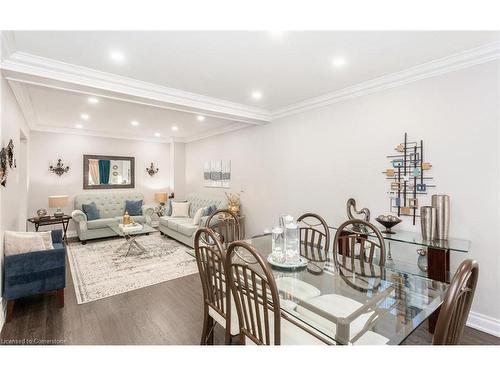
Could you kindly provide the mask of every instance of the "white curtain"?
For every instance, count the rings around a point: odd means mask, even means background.
[[[97,159],[89,159],[89,174],[93,185],[99,185],[100,183],[99,165]]]

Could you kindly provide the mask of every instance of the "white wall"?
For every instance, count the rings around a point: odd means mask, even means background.
[[[27,180],[26,176],[28,172],[25,156],[26,156],[26,149],[25,145],[21,146],[20,140],[22,136],[27,139],[24,142],[29,143],[29,131],[22,113],[18,105],[14,95],[4,77],[0,73],[0,100],[1,104],[0,109],[0,147],[5,147],[11,138],[14,143],[14,157],[16,160],[17,168],[9,169],[6,187],[0,186],[0,290],[2,290],[3,276],[3,234],[5,230],[24,230],[24,214],[21,210],[19,203],[20,200],[26,199],[27,185]],[[0,302],[0,330],[4,320],[4,313],[3,304]]]
[[[405,131],[412,140],[424,139],[427,160],[433,164],[432,174],[438,187],[435,192],[450,194],[452,203],[451,236],[471,239],[473,248],[467,256],[478,261],[481,268],[478,289],[472,310],[483,315],[500,332],[500,310],[499,287],[500,283],[499,228],[499,118],[500,98],[499,93],[500,65],[499,60],[454,72],[276,120],[266,126],[246,128],[240,131],[186,144],[186,191],[213,190],[203,187],[203,162],[207,159],[230,159],[232,168],[232,191],[244,190],[242,197],[243,209],[247,216],[247,236],[259,233],[277,223],[278,215],[286,212],[295,215],[308,211],[320,213],[332,226],[346,219],[345,204],[348,197],[354,197],[361,206],[370,208],[374,217],[388,211],[389,203],[387,195],[388,184],[381,172],[388,166],[386,157],[402,139]],[[419,226],[413,227],[407,218],[399,227],[419,231]],[[454,265],[465,258],[461,254],[452,253]]]
[[[154,191],[168,191],[171,177],[170,164],[170,145],[164,143],[144,142],[100,137],[62,134],[32,131],[30,142],[30,176],[28,211],[29,216],[34,215],[39,208],[48,208],[48,195],[70,195],[70,204],[63,210],[70,214],[74,206],[73,197],[78,194],[96,192],[96,190],[83,190],[83,155],[87,154],[135,157],[135,190],[144,194],[146,204],[155,205],[154,198]],[[64,164],[70,166],[69,172],[59,176],[49,171],[49,166],[56,163],[59,157]],[[160,172],[152,177],[145,171],[152,161]],[[100,190],[101,192],[128,191],[132,189],[114,189],[112,190]]]

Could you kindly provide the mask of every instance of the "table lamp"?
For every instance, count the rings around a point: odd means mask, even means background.
[[[165,203],[168,199],[168,193],[166,192],[155,192],[154,195],[155,202],[160,203],[161,205],[161,203],[165,204]]]
[[[64,214],[61,208],[67,206],[68,204],[68,196],[66,195],[61,195],[59,196],[50,196],[48,197],[49,203],[49,207],[52,208],[56,208],[56,210],[54,213],[54,217],[62,217]]]
[[[154,198],[155,202],[159,203],[159,207],[157,207],[155,211],[159,216],[163,216],[165,208],[165,204],[168,200],[168,193],[166,192],[155,192],[154,194]]]

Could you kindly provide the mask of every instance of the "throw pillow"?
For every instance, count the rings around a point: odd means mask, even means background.
[[[4,248],[5,256],[45,250],[44,240],[41,234],[36,232],[24,232],[4,231]]]
[[[171,217],[189,217],[189,210],[190,202],[172,202],[172,210]]]
[[[209,216],[216,211],[217,211],[217,209],[216,205],[212,205],[208,207],[206,212],[206,216]]]
[[[134,201],[129,201],[127,200],[125,204],[125,211],[131,216],[141,216],[142,214],[142,200]]]
[[[100,214],[94,201],[89,204],[82,204],[82,211],[86,214],[87,218],[88,221],[100,219]]]
[[[43,232],[39,232],[43,240],[45,249],[47,250],[54,249],[52,238],[51,231],[47,231]]]
[[[196,212],[193,219],[193,225],[199,225],[202,217],[202,215],[203,217],[207,208],[205,207],[201,207],[203,208],[199,208]]]

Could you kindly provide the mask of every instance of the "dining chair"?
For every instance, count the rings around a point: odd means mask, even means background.
[[[221,209],[214,212],[210,215],[206,221],[205,227],[213,230],[219,237],[220,242],[225,250],[226,250],[230,243],[236,241],[241,240],[240,236],[241,232],[240,227],[240,222],[238,216],[229,210],[225,209]]]
[[[479,273],[479,267],[477,262],[471,259],[462,262],[458,268],[451,282],[444,298],[443,304],[441,306],[432,341],[433,345],[459,345],[471,307],[475,291]]]
[[[340,264],[346,265],[349,261],[354,268],[356,259],[360,259],[359,266],[364,268],[366,264],[371,265],[378,259],[377,265],[384,268],[386,255],[385,244],[382,234],[373,224],[359,219],[355,219],[346,221],[340,225],[336,232],[333,243],[333,258],[335,266],[338,270]]]
[[[326,262],[330,244],[330,234],[328,225],[322,217],[313,213],[305,213],[298,218],[297,223],[299,225],[300,241],[300,251],[302,256],[310,261],[317,262]]]
[[[297,344],[310,345],[333,344],[328,339],[302,325],[280,309],[280,297],[275,280],[269,265],[259,252],[248,243],[243,241],[237,241],[230,244],[227,251],[225,263],[227,279],[233,295],[239,322],[239,341],[241,345],[251,344],[260,345],[290,345]]]
[[[201,345],[213,344],[213,331],[216,323],[220,324],[225,330],[225,341],[228,345],[231,340],[231,335],[238,335],[239,329],[236,311],[234,311],[234,304],[226,291],[228,291],[224,268],[225,253],[218,238],[210,228],[199,228],[196,233],[194,243],[195,255],[203,291],[204,319],[201,340]]]

